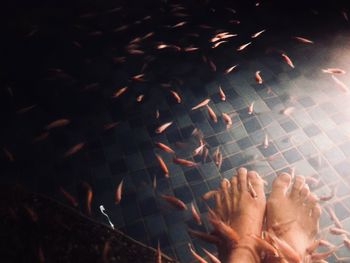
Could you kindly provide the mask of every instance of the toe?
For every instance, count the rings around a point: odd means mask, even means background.
[[[312,218],[317,221],[319,219],[322,212],[322,210],[319,204],[317,204],[313,207],[312,212]]]
[[[298,199],[299,197],[300,190],[301,190],[305,183],[305,178],[303,176],[297,175],[293,184],[290,195],[292,199]]]
[[[230,183],[225,177],[221,182],[220,189],[221,187],[222,195],[223,195],[224,211],[225,215],[229,216],[231,212],[231,203],[232,203],[230,191]]]
[[[290,175],[286,173],[282,173],[275,178],[272,184],[271,197],[277,197],[284,196],[289,186],[291,181],[291,177]]]
[[[300,202],[304,202],[309,195],[310,193],[309,186],[306,184],[305,184],[300,191],[299,196],[299,198]]]
[[[259,176],[257,172],[253,171],[249,171],[247,174],[248,181],[250,182],[256,193],[258,197],[263,197],[265,196],[264,189],[263,181],[261,177]]]
[[[238,176],[238,182],[239,190],[242,192],[246,192],[248,190],[247,183],[247,169],[243,167],[242,167],[237,170]]]
[[[238,196],[238,180],[237,176],[233,176],[231,179],[231,186],[232,202],[233,202],[232,205],[232,210],[235,210],[237,208]]]
[[[305,202],[308,209],[312,210],[315,206],[317,204],[318,198],[315,194],[312,193],[307,196],[309,197],[307,197]]]

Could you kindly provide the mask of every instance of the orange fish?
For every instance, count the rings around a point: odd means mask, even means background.
[[[270,235],[270,236],[278,248],[280,253],[282,253],[282,254],[287,261],[288,259],[288,262],[293,262],[297,263],[301,262],[301,259],[299,255],[288,243],[274,235]]]
[[[208,112],[209,115],[213,121],[214,122],[216,123],[217,121],[217,117],[215,113],[212,108],[208,105],[206,105]]]
[[[343,92],[348,93],[349,91],[348,87],[341,81],[333,75],[332,76],[333,79],[337,85]]]
[[[343,229],[335,227],[331,227],[329,230],[331,234],[337,235],[341,235],[346,234],[344,235],[350,236],[350,232],[347,231]]]
[[[168,146],[160,142],[155,142],[155,145],[159,148],[169,153],[174,154],[175,154],[175,151]]]
[[[143,77],[144,77],[145,74],[140,74],[133,76],[131,79],[135,81],[144,81]]]
[[[283,52],[281,55],[282,57],[285,61],[290,67],[294,68],[294,65],[290,58],[285,54]]]
[[[183,50],[186,52],[190,52],[195,51],[199,49],[198,47],[193,47],[189,46],[191,47],[185,47]]]
[[[187,207],[185,203],[176,197],[174,196],[162,194],[161,197],[169,203],[174,206],[180,209],[185,210],[187,209]]]
[[[181,103],[181,98],[178,93],[172,90],[170,90],[170,92],[177,102],[177,103]]]
[[[202,153],[202,162],[205,163],[209,152],[207,147],[204,147]]]
[[[232,120],[230,116],[226,113],[222,113],[222,117],[224,121],[226,124],[226,128],[228,128],[232,126]]]
[[[59,119],[52,122],[48,124],[45,128],[47,130],[68,125],[70,122],[70,120],[68,119],[62,118],[64,119]]]
[[[112,98],[117,98],[122,95],[126,90],[127,92],[128,87],[127,86],[123,86],[125,87],[122,87],[116,90],[112,96]]]
[[[104,130],[108,130],[115,127],[115,126],[119,124],[119,122],[110,122],[112,123],[108,123],[104,124],[103,128]]]
[[[122,198],[123,182],[123,178],[118,185],[115,190],[115,194],[114,198],[115,200],[115,204],[119,204]]]
[[[238,64],[235,65],[230,67],[226,69],[225,68],[224,74],[228,74],[234,70],[238,65]]]
[[[185,21],[181,21],[183,22],[180,22],[176,24],[173,26],[171,27],[174,28],[180,27],[186,24],[188,23]]]
[[[212,48],[216,48],[222,44],[228,42],[224,40],[220,41],[219,41],[215,43],[212,47]]]
[[[260,74],[260,71],[256,71],[255,75],[255,79],[258,84],[262,84],[263,82],[263,80]]]
[[[328,68],[326,69],[322,69],[323,74],[324,73],[333,74],[345,74],[346,72],[345,70],[338,68]]]
[[[157,154],[155,154],[159,164],[166,178],[170,177],[169,176],[169,172],[167,167],[165,163],[161,157],[162,156],[160,156]]]
[[[93,196],[92,188],[91,187],[88,183],[84,182],[83,183],[83,188],[85,189],[86,193],[86,197],[85,208],[87,215],[90,215],[90,217],[92,213],[91,212],[91,204]]]
[[[339,219],[335,213],[330,207],[326,207],[326,210],[330,217],[334,223],[336,227],[340,228],[344,228],[343,227]]]
[[[311,44],[315,43],[314,42],[306,38],[298,36],[294,36],[296,37],[292,37],[302,43]]]
[[[207,200],[208,200],[217,194],[219,192],[216,190],[212,190],[210,191],[209,191],[202,195],[202,199]]]
[[[269,141],[268,136],[269,135],[265,134],[263,145],[263,148],[266,149],[267,149],[269,145]]]
[[[266,31],[266,29],[262,30],[258,32],[257,32],[250,37],[252,38],[256,38],[260,35]]]
[[[242,51],[243,50],[253,42],[249,42],[247,43],[242,45],[237,48],[237,51]]]
[[[197,147],[193,152],[193,156],[195,156],[199,154],[204,150],[202,149],[206,146],[205,145],[201,139],[200,141],[200,146]]]
[[[17,114],[21,114],[25,113],[29,111],[35,107],[36,107],[36,104],[26,107],[20,109],[16,111]]]
[[[66,191],[61,187],[60,186],[60,191],[70,204],[75,207],[78,207],[78,203],[74,197],[69,193]]]
[[[162,252],[161,254],[159,239],[158,242],[155,258],[155,263],[162,263]]]
[[[221,261],[214,255],[207,250],[203,248],[202,249],[208,258],[210,259],[211,263],[221,263]]]
[[[212,70],[213,71],[215,72],[217,68],[214,62],[210,59],[208,59],[208,63],[210,67]]]
[[[220,85],[219,88],[219,95],[221,100],[224,101],[226,100],[226,96],[224,92],[221,87]]]
[[[75,145],[69,149],[64,153],[63,157],[66,158],[76,153],[82,149],[84,147],[85,143],[79,143]]]
[[[251,115],[254,111],[254,100],[248,107],[248,114]]]
[[[290,114],[296,109],[293,107],[287,107],[287,108],[281,111],[281,114],[288,116],[290,116]]]
[[[221,238],[220,240],[217,236],[200,231],[198,231],[188,228],[188,230],[189,234],[193,237],[199,238],[207,242],[215,244],[220,244],[221,242]]]
[[[197,224],[200,225],[202,224],[200,216],[193,203],[191,203],[191,210],[192,216]]]
[[[311,259],[313,262],[316,261],[325,259],[331,255],[336,251],[336,248],[335,248],[328,250],[328,251],[316,253],[312,253],[311,255]]]
[[[158,108],[155,112],[155,115],[156,119],[159,119],[160,114]]]
[[[24,208],[28,214],[30,218],[33,222],[37,222],[38,220],[38,216],[36,212],[31,208],[26,205],[24,205]]]
[[[183,165],[189,167],[197,166],[197,163],[184,159],[174,157],[173,160],[174,163],[176,164]]]
[[[153,177],[152,185],[153,189],[156,189],[157,185],[157,181],[156,176],[155,174]]]
[[[191,253],[196,260],[200,263],[208,263],[207,261],[194,251],[194,249],[193,249],[191,244],[189,243],[188,242],[188,246]]]
[[[207,105],[210,101],[210,99],[206,99],[202,101],[190,109],[193,110],[194,110]]]
[[[156,127],[155,133],[159,134],[161,133],[171,125],[172,125],[173,122],[170,122],[163,124],[157,128]]]
[[[141,102],[143,100],[144,96],[142,93],[141,95],[137,96],[136,99],[137,102]]]
[[[44,140],[48,138],[49,134],[49,132],[43,132],[43,133],[39,135],[32,140],[32,143],[36,143]]]

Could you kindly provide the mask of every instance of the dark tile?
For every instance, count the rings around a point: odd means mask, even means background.
[[[223,158],[222,164],[220,170],[221,173],[225,172],[233,168],[233,167],[229,159],[230,158],[225,158],[224,160]]]
[[[216,147],[220,145],[219,141],[217,140],[216,136],[211,136],[206,138],[205,137],[205,141],[212,147]]]
[[[315,124],[311,124],[307,126],[303,129],[306,135],[309,135],[307,136],[312,137],[317,135],[322,132],[321,131]]]
[[[264,156],[264,157],[268,157],[273,155],[277,153],[278,151],[276,147],[273,142],[270,142],[268,147],[266,148],[265,149],[263,145],[258,146],[258,147],[260,151]]]
[[[259,122],[256,117],[254,117],[248,120],[243,123],[248,133],[252,133],[256,131],[261,129],[261,126]]]
[[[193,169],[185,171],[184,174],[188,183],[190,183],[199,182],[203,180],[203,179],[198,169],[194,168]]]
[[[286,151],[282,153],[285,158],[289,164],[295,163],[297,161],[302,159],[302,157],[300,153],[294,148],[291,149]]]
[[[158,241],[161,248],[162,252],[165,252],[164,249],[165,248],[169,247],[171,245],[169,239],[167,232],[160,232],[160,233],[153,236],[150,241],[150,246],[156,248],[158,244]],[[172,256],[167,253],[165,253],[169,256]]]
[[[174,131],[167,132],[166,134],[167,140],[168,138],[169,143],[174,143],[182,140],[182,138],[180,132],[177,130],[172,130]]]
[[[192,133],[195,127],[192,125],[185,127],[180,129],[180,132],[183,138],[186,138],[184,139],[191,137],[192,135]]]
[[[198,110],[191,111],[189,114],[191,119],[193,123],[199,123],[205,121],[207,118],[200,109],[196,109]]]
[[[316,105],[316,103],[309,97],[301,97],[303,98],[299,98],[298,101],[302,106],[306,108]]]
[[[157,214],[149,216],[148,216],[144,218],[147,229],[150,235],[150,237],[153,237],[162,233],[166,232],[167,228],[165,224],[165,222],[162,216],[163,215]]]
[[[298,129],[298,127],[294,121],[290,120],[291,121],[284,122],[280,124],[283,129],[288,133],[293,131],[297,129]]]
[[[139,203],[141,212],[143,216],[146,216],[157,213],[158,211],[158,207],[156,202],[154,198],[155,197],[149,197],[145,199],[140,201]]]
[[[279,110],[279,109],[284,107],[283,103],[282,102],[278,97],[270,97],[272,98],[268,98],[264,99],[264,100],[268,107],[272,110],[276,109]]]
[[[334,167],[339,174],[340,175],[343,177],[349,177],[350,166],[350,162],[348,161],[344,161],[340,163],[334,166]]]
[[[133,238],[137,240],[142,241],[148,243],[147,240],[147,233],[145,227],[145,226],[142,220],[140,220],[138,221],[127,225],[126,228],[127,234],[131,236]]]
[[[119,159],[112,161],[109,163],[110,169],[112,174],[118,174],[123,173],[127,171],[127,166],[123,159]]]
[[[242,151],[243,150],[244,150],[252,146],[253,146],[253,145],[249,137],[244,137],[246,138],[243,138],[237,141],[236,142]]]
[[[180,199],[184,202],[186,203],[190,203],[193,199],[192,193],[190,187],[186,185],[182,186],[181,186],[174,189],[174,193],[176,197]]]

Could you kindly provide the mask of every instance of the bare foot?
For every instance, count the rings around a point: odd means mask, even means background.
[[[222,219],[222,221],[234,229],[238,233],[240,240],[238,245],[247,248],[254,257],[255,261],[259,261],[259,256],[257,252],[254,240],[251,236],[252,235],[260,236],[261,234],[266,203],[263,181],[259,175],[254,171],[248,171],[244,168],[239,168],[237,171],[237,175],[232,177],[230,181],[224,179],[221,183],[221,188],[216,197],[215,213]],[[230,261],[228,258],[226,262]]]
[[[321,213],[321,209],[317,202],[317,197],[311,193],[307,184],[305,184],[305,178],[297,175],[291,189],[289,189],[291,182],[291,176],[286,173],[282,173],[273,181],[271,193],[267,201],[266,216],[267,231],[273,231],[275,235],[288,243],[299,255],[302,260],[306,255],[306,249],[314,240],[319,228],[319,218]]]

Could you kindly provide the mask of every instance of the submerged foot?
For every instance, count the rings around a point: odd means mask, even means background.
[[[295,251],[301,259],[305,258],[307,248],[314,240],[319,228],[319,219],[321,212],[321,208],[317,203],[318,199],[315,195],[311,193],[307,184],[305,184],[305,179],[301,176],[296,176],[293,184],[290,188],[291,182],[291,176],[286,173],[282,173],[273,181],[271,193],[267,201],[266,216],[266,220],[267,230],[274,233],[279,238],[287,242]]]

